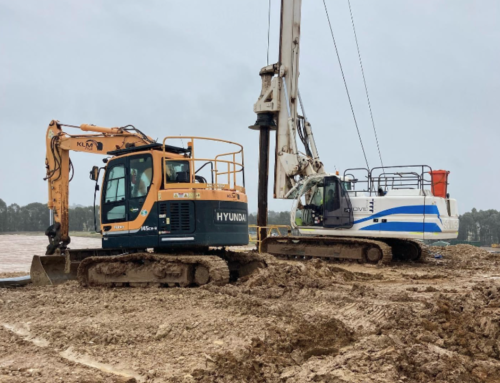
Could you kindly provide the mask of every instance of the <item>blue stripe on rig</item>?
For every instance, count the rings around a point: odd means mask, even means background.
[[[368,226],[362,228],[359,230],[372,231],[380,231],[403,232],[443,232],[440,228],[436,223],[404,222],[387,222],[383,223],[378,223]]]
[[[356,224],[371,220],[373,219],[396,214],[402,214],[425,215],[423,214],[431,215],[436,214],[441,222],[439,211],[436,205],[413,205],[411,206],[404,206],[388,209],[358,220],[353,222]]]

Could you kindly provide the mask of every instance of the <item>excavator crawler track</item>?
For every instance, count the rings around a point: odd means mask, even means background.
[[[199,286],[209,283],[223,285],[229,282],[229,269],[227,264],[221,257],[202,255],[184,255],[180,256],[145,253],[130,254],[106,257],[87,257],[79,264],[77,276],[80,284],[85,287],[97,286],[112,287],[129,286],[133,287],[162,286],[177,287]]]
[[[388,239],[384,238],[370,239],[365,238],[323,237],[291,236],[293,237],[269,237],[264,240],[262,244],[261,251],[271,254],[280,258],[293,259],[311,259],[316,258],[328,260],[339,259],[343,259],[356,260],[367,263],[389,264],[394,258],[406,260],[416,261],[427,255],[428,251],[426,246],[419,241],[407,239]]]

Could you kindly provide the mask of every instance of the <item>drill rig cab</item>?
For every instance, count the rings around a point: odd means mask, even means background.
[[[47,231],[49,241],[46,256],[34,256],[30,275],[35,284],[52,284],[78,277],[82,285],[177,285],[184,286],[205,284],[211,281],[222,284],[229,280],[230,271],[238,274],[240,265],[248,270],[261,264],[256,259],[249,260],[228,251],[208,249],[248,244],[248,215],[244,179],[243,146],[232,142],[204,137],[166,137],[160,144],[133,127],[107,128],[88,125],[70,126],[93,134],[71,135],[61,130],[65,126],[54,120],[50,123],[47,133],[47,178],[49,185],[49,206],[53,222]],[[71,150],[111,156],[105,160],[106,166],[101,169],[93,167],[90,178],[96,181],[96,191],[101,189],[100,206],[102,249],[70,249],[68,202],[71,162],[68,155]],[[207,142],[209,149],[218,145],[227,147],[223,152],[207,157],[194,155]],[[99,170],[104,170],[102,187],[98,187]],[[187,142],[187,147],[176,146],[171,143],[179,141]]]

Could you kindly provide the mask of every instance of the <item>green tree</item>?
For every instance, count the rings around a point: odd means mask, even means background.
[[[466,213],[459,217],[460,221],[459,228],[459,233],[458,240],[478,241],[483,245],[489,246],[493,243],[500,243],[500,213],[497,211],[492,209],[483,211],[483,210],[478,211],[475,207],[471,212]]]
[[[7,205],[1,198],[0,200],[0,232],[5,232],[7,229]]]
[[[18,231],[22,230],[22,227],[20,223],[19,218],[20,206],[14,203],[14,204],[9,205],[7,209],[7,222],[6,231]]]

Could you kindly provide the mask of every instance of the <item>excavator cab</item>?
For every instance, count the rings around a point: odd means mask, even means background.
[[[173,248],[207,248],[211,246],[243,245],[248,243],[247,204],[243,186],[239,186],[237,182],[243,182],[243,169],[236,157],[241,155],[239,146],[236,152],[231,152],[231,160],[227,160],[219,155],[212,158],[197,158],[194,154],[194,137],[188,148],[169,146],[169,151],[163,150],[164,144],[144,151],[138,147],[116,151],[113,158],[108,161],[104,178],[101,199],[101,222],[103,234],[103,248],[152,249],[163,250]],[[196,138],[197,145],[202,145],[200,141],[215,140]],[[202,169],[207,170],[202,177]]]

